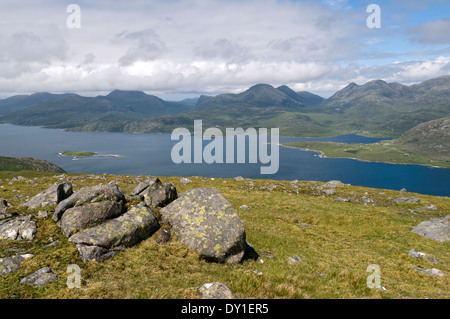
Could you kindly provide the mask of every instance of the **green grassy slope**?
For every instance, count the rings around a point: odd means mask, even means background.
[[[328,197],[318,189],[324,183],[316,182],[288,182],[284,181],[217,179],[188,177],[193,183],[185,184],[179,183],[180,177],[160,177],[162,181],[175,183],[180,193],[194,188],[210,186],[218,188],[230,202],[243,221],[249,242],[257,252],[271,252],[276,258],[269,258],[261,254],[264,263],[248,259],[241,264],[216,264],[199,260],[198,255],[176,239],[163,247],[155,243],[159,231],[148,239],[102,263],[91,262],[83,263],[78,256],[77,249],[62,234],[51,218],[44,219],[37,217],[37,210],[26,211],[24,207],[17,207],[22,201],[13,197],[18,194],[29,198],[62,179],[58,176],[36,176],[36,185],[29,185],[25,179],[12,184],[0,173],[1,184],[0,195],[16,205],[11,210],[34,215],[38,225],[37,237],[31,242],[0,241],[0,258],[11,256],[17,253],[6,249],[20,249],[21,253],[30,253],[36,256],[24,261],[19,272],[0,277],[0,298],[198,298],[196,287],[208,282],[227,282],[232,291],[240,298],[432,298],[436,299],[447,298],[450,285],[450,243],[440,243],[425,239],[411,232],[414,226],[433,217],[444,217],[450,210],[450,198],[408,194],[420,198],[420,204],[395,204],[391,199],[406,195],[396,191],[347,186],[337,187],[337,193]],[[74,183],[74,191],[86,186],[113,181],[128,193],[141,181],[146,180],[143,176],[86,175],[66,174],[64,180]],[[19,284],[20,279],[45,266],[50,266],[58,277],[57,281],[39,289]],[[381,268],[381,284],[387,291],[367,288],[368,266],[376,263]],[[66,269],[71,263],[81,266],[81,288],[69,289],[66,284],[69,274]],[[439,264],[409,257],[407,252],[413,248],[439,259]],[[445,273],[446,277],[434,277],[416,272],[414,266],[430,269],[437,268]],[[303,259],[299,264],[288,264],[286,258],[297,255]],[[418,210],[430,204],[436,205],[437,210]],[[48,247],[50,238],[61,241],[56,246]],[[337,196],[351,199],[346,203],[333,200]],[[249,210],[238,209],[243,204],[250,206]],[[369,198],[373,201],[366,204],[362,198]],[[298,226],[299,222],[310,226]]]

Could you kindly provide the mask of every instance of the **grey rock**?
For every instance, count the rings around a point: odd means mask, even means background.
[[[26,216],[20,216],[13,219],[5,220],[0,221],[0,239],[17,240],[32,240],[34,237],[37,230],[36,223],[30,218],[32,218],[31,214]]]
[[[239,208],[239,209],[244,210],[249,210],[250,208],[246,205],[241,205]]]
[[[159,223],[151,210],[147,207],[138,208],[134,207],[119,217],[108,221],[102,224],[82,230],[69,238],[69,241],[84,246],[96,246],[110,250],[120,246],[126,247],[130,247],[149,237],[159,229]]]
[[[237,299],[237,296],[223,283],[217,282],[213,282],[215,283],[207,283],[197,288],[198,293],[201,299]]]
[[[175,201],[160,210],[163,223],[169,223],[172,227],[172,231],[177,235],[179,240],[186,244],[189,248],[195,250],[200,254],[201,258],[211,261],[229,263],[237,263],[241,261],[245,253],[246,241],[246,235],[243,224],[239,217],[230,204],[216,188],[208,187],[187,191]]]
[[[409,256],[414,258],[423,259],[430,260],[428,261],[435,262],[439,262],[438,260],[433,257],[426,254],[422,252],[418,251],[414,249],[411,249],[408,253]]]
[[[140,182],[133,190],[130,195],[133,196],[139,195],[140,194],[149,187],[152,187],[157,184],[161,184],[160,180],[158,178],[154,178],[143,182]]]
[[[333,200],[337,201],[346,202],[350,202],[350,199],[346,198],[337,197]]]
[[[328,187],[345,186],[345,184],[338,180],[332,180],[325,183],[324,187]]]
[[[429,205],[417,209],[418,211],[425,210],[437,210],[437,207],[433,204],[429,204]]]
[[[5,213],[8,207],[14,206],[11,203],[6,200],[2,198],[0,198],[0,213]]]
[[[171,227],[165,226],[161,231],[156,241],[158,244],[163,245],[170,241],[171,237],[171,233],[170,228]]]
[[[72,184],[65,182],[67,183],[63,183],[56,185],[56,184],[52,186],[46,190],[37,195],[33,197],[25,203],[21,204],[21,206],[26,206],[31,209],[38,208],[47,207],[59,204],[59,203],[67,198],[72,195],[73,191],[72,190]]]
[[[441,218],[434,218],[428,221],[425,221],[414,227],[412,231],[413,232],[423,237],[426,237],[430,239],[434,240],[438,242],[450,242],[450,215],[445,216],[447,217]]]
[[[53,241],[45,246],[46,247],[51,247],[56,246],[61,242],[58,240],[54,241]]]
[[[0,223],[1,225],[1,221],[17,216],[19,214],[16,212],[12,212],[10,213],[6,213],[0,214]]]
[[[10,273],[14,273],[18,271],[20,268],[22,262],[25,258],[19,255],[15,256],[6,258],[0,258],[0,276]]]
[[[373,203],[374,201],[368,197],[367,196],[363,196],[358,200],[360,200],[365,203]]]
[[[268,258],[273,259],[277,257],[272,253],[267,251],[261,251],[260,254]]]
[[[177,191],[175,186],[171,183],[163,184],[158,178],[154,178],[138,184],[138,186],[132,191],[131,195],[135,196],[138,195],[143,196],[145,202],[147,206],[152,207],[163,207],[167,205],[178,197]]]
[[[314,226],[316,225],[304,223],[297,223],[294,225],[301,227],[307,227]]]
[[[109,184],[107,185],[99,185],[92,187],[84,187],[70,196],[70,197],[60,202],[56,208],[53,217],[53,221],[58,222],[66,210],[73,207],[81,206],[86,203],[101,202],[99,201],[108,200],[118,202],[125,202],[125,197],[116,185]]]
[[[47,211],[39,211],[38,213],[38,217],[40,217],[44,219],[46,219],[48,216],[49,212]]]
[[[167,183],[156,186],[156,188],[149,188],[143,193],[144,197],[144,202],[150,207],[163,207],[169,204],[178,198],[176,187],[171,183]]]
[[[242,176],[238,176],[234,178],[236,182],[237,181],[244,181],[245,180]]]
[[[296,264],[301,262],[303,260],[300,257],[296,256],[291,256],[293,257],[289,257],[285,260],[287,260],[288,264]]]
[[[107,254],[110,252],[108,249],[102,247],[96,246],[82,245],[78,244],[76,246],[79,252],[81,259],[85,262],[91,260],[97,261],[98,262],[102,262],[112,256]]]
[[[396,203],[409,203],[416,204],[420,202],[420,199],[413,197],[399,197],[401,198],[396,198],[392,200]]]
[[[191,183],[192,181],[186,178],[181,178],[179,182],[185,184]]]
[[[426,269],[419,267],[415,266],[415,270],[420,273],[421,273],[434,276],[437,277],[444,277],[445,275],[441,270],[434,268],[430,269]]]
[[[402,194],[408,193],[406,192],[408,191],[404,188],[403,188],[398,192]]]
[[[120,216],[126,211],[126,207],[123,202],[103,201],[102,202],[94,203],[84,206],[74,207],[66,210],[61,219],[61,230],[66,237],[69,237],[77,231],[93,226],[101,222]]]
[[[328,195],[332,195],[336,193],[336,189],[334,188],[324,188],[326,189],[322,189],[322,192]]]
[[[57,276],[55,275],[50,267],[45,267],[38,270],[34,273],[24,278],[19,282],[22,284],[30,285],[43,286],[49,282],[53,282],[57,280]]]

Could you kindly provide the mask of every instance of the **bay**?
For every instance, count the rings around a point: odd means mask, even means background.
[[[262,175],[259,168],[265,164],[226,164],[176,164],[172,162],[171,154],[172,148],[177,142],[171,140],[171,134],[145,134],[86,132],[69,132],[61,130],[36,127],[25,127],[2,123],[0,127],[0,156],[31,157],[47,160],[61,167],[68,172],[77,172],[97,174],[143,175],[160,176],[198,176],[224,178],[240,176],[247,178],[283,180],[307,180],[322,181],[337,180],[354,185],[378,188],[399,190],[405,188],[411,192],[443,196],[450,196],[450,169],[437,168],[418,165],[404,165],[366,162],[350,159],[319,158],[315,152],[282,147],[279,148],[279,171],[272,175]],[[280,142],[315,140],[351,143],[372,143],[381,140],[354,135],[343,136],[323,139],[290,138],[280,137]],[[85,151],[96,152],[102,155],[113,154],[124,156],[123,158],[109,157],[88,157],[75,160],[71,157],[62,157],[57,154],[63,151]]]

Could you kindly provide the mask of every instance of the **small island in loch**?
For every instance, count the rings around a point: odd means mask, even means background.
[[[125,156],[113,154],[98,154],[97,152],[79,151],[64,151],[59,153],[59,156],[71,156],[75,158],[80,158],[93,156],[102,157],[113,157],[122,158]]]

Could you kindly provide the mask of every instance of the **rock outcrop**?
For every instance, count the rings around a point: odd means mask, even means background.
[[[197,251],[203,259],[210,261],[229,263],[237,263],[241,261],[244,255],[246,244],[246,235],[243,224],[239,217],[230,204],[217,189],[209,187],[196,189],[185,192],[176,200],[160,210],[162,222],[170,224],[174,233],[177,234],[178,238],[190,248]]]

